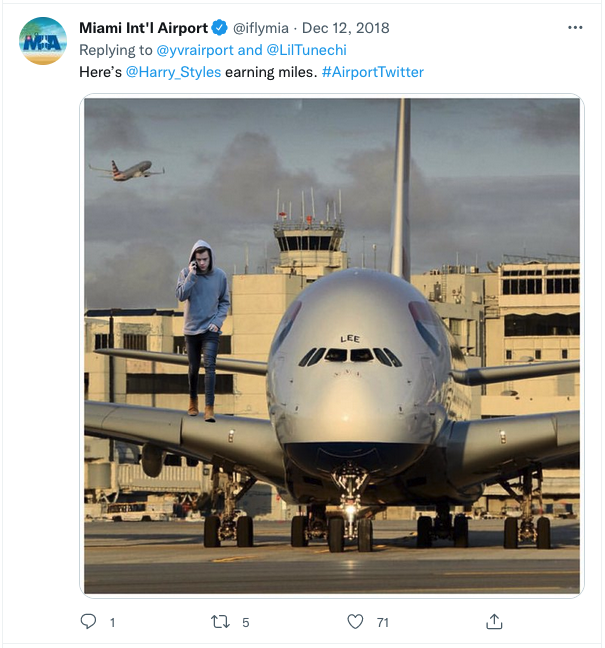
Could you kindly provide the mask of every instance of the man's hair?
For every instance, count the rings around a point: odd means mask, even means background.
[[[194,254],[194,259],[197,254],[201,254],[205,252],[208,252],[209,258],[208,272],[212,271],[213,267],[213,258],[212,251],[207,247],[203,246],[195,249]]]

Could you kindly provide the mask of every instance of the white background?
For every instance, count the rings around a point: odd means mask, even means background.
[[[278,5],[3,4],[3,482],[3,644],[202,643],[208,646],[211,613],[254,618],[251,629],[232,628],[227,639],[254,644],[418,643],[472,644],[486,642],[482,621],[495,612],[514,621],[514,631],[490,638],[490,642],[572,645],[601,642],[601,325],[601,17],[599,4],[549,4]],[[82,282],[80,187],[80,101],[89,94],[254,93],[294,94],[539,95],[577,95],[582,99],[584,119],[583,275],[587,299],[583,300],[584,345],[583,588],[581,595],[571,599],[467,598],[380,598],[280,599],[120,598],[86,597],[80,589],[80,437]],[[79,41],[95,45],[113,44],[183,45],[186,38],[79,35],[79,21],[209,23],[219,17],[228,22],[299,25],[304,21],[329,25],[339,21],[390,22],[390,34],[379,38],[352,35],[346,39],[348,56],[331,64],[361,67],[404,64],[427,70],[422,80],[335,79],[257,80],[210,79],[205,82],[78,78],[79,66],[95,63],[78,57]],[[20,28],[36,16],[50,16],[63,25],[69,44],[62,59],[49,67],[31,64],[18,50]],[[276,42],[330,45],[344,40],[330,35],[289,38],[226,35],[220,44],[247,45]],[[380,635],[364,626],[353,634],[346,624],[346,615],[359,612],[368,617],[390,617],[389,631]],[[309,60],[263,58],[257,65],[311,67]],[[82,613],[95,613],[98,624],[88,631],[79,623]],[[168,68],[166,61],[153,56],[148,64]],[[173,619],[187,619],[175,634]],[[330,62],[322,59],[311,64],[317,69]],[[116,629],[108,622],[111,617],[120,620]],[[582,31],[566,29],[570,25],[583,25]]]

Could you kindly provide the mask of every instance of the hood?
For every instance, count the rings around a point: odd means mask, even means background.
[[[210,259],[210,263],[209,268],[207,273],[211,273],[214,269],[215,265],[215,259],[213,250],[210,244],[207,241],[199,239],[193,246],[190,253],[188,264],[195,259],[194,258],[195,250],[201,247],[206,247],[209,251]]]

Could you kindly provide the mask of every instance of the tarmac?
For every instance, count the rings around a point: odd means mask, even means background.
[[[551,550],[538,550],[533,544],[523,544],[516,550],[502,548],[504,520],[470,520],[469,525],[469,548],[454,548],[449,541],[436,541],[430,549],[416,549],[415,521],[374,521],[374,551],[360,554],[355,544],[347,545],[343,553],[331,555],[325,542],[312,542],[305,548],[290,547],[290,522],[255,522],[253,548],[238,548],[234,541],[225,541],[219,549],[203,548],[203,524],[199,522],[87,522],[84,526],[84,589],[86,594],[336,594],[546,594],[575,595],[581,588],[580,525],[578,520],[552,520]]]

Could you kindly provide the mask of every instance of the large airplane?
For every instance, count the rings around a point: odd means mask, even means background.
[[[435,539],[450,539],[457,547],[469,546],[468,519],[464,514],[451,516],[451,506],[469,505],[480,497],[487,485],[498,483],[521,502],[522,516],[505,520],[504,548],[516,548],[520,542],[535,542],[538,548],[550,548],[550,521],[544,516],[533,522],[532,500],[540,490],[543,466],[579,455],[580,436],[579,411],[563,412],[470,421],[470,386],[579,372],[579,361],[468,369],[454,339],[428,301],[409,282],[409,228],[407,224],[409,169],[409,103],[402,101],[398,121],[395,192],[392,226],[391,272],[352,268],[321,278],[304,290],[290,305],[277,328],[266,363],[219,357],[217,369],[265,376],[269,417],[265,420],[217,415],[214,425],[180,411],[91,401],[85,404],[85,434],[140,443],[142,467],[148,476],[159,476],[167,451],[211,463],[213,514],[205,517],[204,546],[217,547],[225,539],[235,539],[240,547],[253,546],[253,518],[235,515],[237,501],[258,481],[274,484],[287,502],[298,504],[300,513],[291,520],[291,546],[306,547],[310,540],[326,539],[331,552],[343,552],[346,540],[356,541],[360,552],[373,551],[372,515],[390,506],[435,505],[437,517],[421,516],[417,523],[417,547],[430,547]],[[180,355],[106,348],[97,352],[122,357],[187,365],[187,358]],[[523,494],[517,495],[509,481],[520,480]]]
[[[102,172],[109,175],[107,177],[115,181],[126,181],[132,178],[144,177],[148,177],[152,175],[160,175],[165,173],[165,169],[163,168],[162,172],[151,172],[149,170],[152,165],[152,161],[142,161],[123,171],[119,170],[114,160],[111,161],[112,168],[111,170],[92,167],[89,163],[89,169]]]

